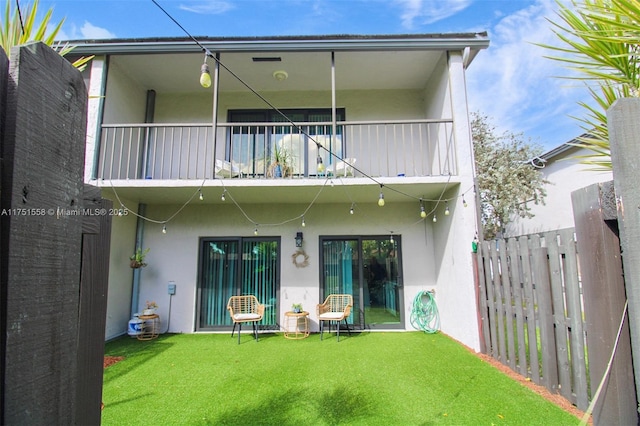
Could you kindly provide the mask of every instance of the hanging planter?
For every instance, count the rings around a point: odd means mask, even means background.
[[[150,249],[148,248],[144,250],[138,248],[134,254],[130,257],[130,267],[134,269],[135,269],[147,266],[147,265],[144,261],[145,258]]]

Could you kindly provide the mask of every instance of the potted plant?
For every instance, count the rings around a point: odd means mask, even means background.
[[[279,147],[277,143],[274,145],[273,158],[273,162],[269,166],[267,172],[268,176],[276,178],[292,176],[292,169],[290,165],[291,157],[290,153],[283,147]]]
[[[293,305],[292,303],[292,308],[293,312],[297,313],[301,313],[303,311],[303,307],[302,304],[298,303],[294,303]]]
[[[158,306],[155,301],[147,301],[146,304],[146,309],[143,310],[143,315],[147,316],[150,315],[154,315],[156,310],[158,307]]]
[[[145,258],[150,249],[150,248],[143,250],[139,247],[135,252],[130,258],[130,266],[135,269],[137,268],[144,267],[147,265],[144,261]]]

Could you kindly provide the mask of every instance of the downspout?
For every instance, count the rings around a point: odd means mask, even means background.
[[[138,249],[143,250],[144,221],[143,217],[146,215],[146,204],[140,203],[138,206],[138,211],[136,229],[136,236],[134,254]],[[132,287],[131,308],[130,317],[132,318],[133,314],[137,312],[139,304],[140,280],[141,268],[135,268],[133,272]],[[151,123],[154,121],[155,103],[156,98],[154,90],[148,90],[147,93],[145,117],[145,123]],[[146,143],[148,144],[149,141],[147,136]]]
[[[335,52],[331,51],[331,81],[332,103],[332,124],[331,147],[331,151],[328,161],[330,166],[333,162],[333,151],[335,148],[337,137],[337,125],[336,96],[335,63]],[[343,158],[345,157],[343,148],[341,152]],[[335,175],[335,169],[334,172]]]
[[[212,117],[212,127],[213,135],[212,133],[213,153],[214,153],[213,158],[212,178],[215,179],[215,165],[217,149],[217,126],[218,104],[219,82],[219,73],[220,53],[216,52],[213,80],[213,94]],[[232,164],[231,157],[230,156],[228,159]]]

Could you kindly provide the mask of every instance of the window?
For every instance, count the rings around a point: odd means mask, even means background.
[[[330,109],[296,109],[294,110],[280,110],[286,117],[275,111],[269,110],[230,110],[227,119],[231,123],[248,123],[231,127],[227,144],[227,160],[241,165],[244,174],[251,176],[264,176],[268,174],[269,166],[277,151],[286,153],[292,175],[301,176],[317,175],[317,158],[321,158],[326,167],[336,162],[336,157],[342,158],[344,152],[342,126],[337,126],[335,138],[331,137],[332,129],[331,121],[332,114]],[[345,110],[340,108],[337,112],[337,121],[344,121]],[[326,123],[317,125],[309,124],[315,122]],[[317,144],[324,148],[318,152]],[[284,123],[279,125],[268,123]]]

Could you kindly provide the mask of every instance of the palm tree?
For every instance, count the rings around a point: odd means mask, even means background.
[[[562,53],[562,56],[548,56],[548,58],[565,63],[568,68],[578,72],[578,76],[568,78],[582,80],[596,83],[596,88],[590,87],[589,92],[596,105],[580,104],[586,111],[585,117],[577,118],[587,135],[579,138],[575,145],[591,150],[593,155],[583,156],[583,163],[594,165],[598,169],[611,169],[611,164],[606,111],[617,99],[625,97],[640,97],[640,2],[636,0],[585,0],[581,3],[572,1],[573,8],[558,1],[560,22],[551,22],[554,32],[562,42],[563,46],[542,45],[543,47]]]
[[[0,31],[0,43],[6,54],[10,57],[10,51],[12,47],[24,44],[31,41],[41,41],[58,51],[61,56],[64,56],[75,48],[69,44],[59,45],[54,41],[64,22],[64,18],[49,30],[49,26],[53,13],[53,9],[49,9],[39,23],[36,23],[36,18],[39,0],[34,0],[33,5],[27,5],[27,7],[22,9],[16,8],[12,15],[11,0],[7,0],[4,17]],[[86,65],[94,56],[83,57],[73,62],[74,66],[82,71]]]

